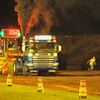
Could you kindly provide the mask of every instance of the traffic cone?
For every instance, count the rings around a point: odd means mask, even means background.
[[[44,92],[42,79],[40,76],[38,79],[38,92]]]
[[[87,98],[87,94],[86,85],[86,81],[85,80],[81,80],[80,83],[79,94],[79,98]]]
[[[7,82],[6,85],[8,86],[12,86],[12,78],[11,74],[8,74],[7,78]]]

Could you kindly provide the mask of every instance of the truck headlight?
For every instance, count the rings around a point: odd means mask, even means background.
[[[33,63],[27,63],[27,66],[33,66]]]
[[[28,53],[28,56],[31,57],[34,55],[32,53]]]
[[[56,57],[57,57],[57,53],[54,53],[53,56]]]
[[[53,63],[53,66],[58,66],[58,63]]]

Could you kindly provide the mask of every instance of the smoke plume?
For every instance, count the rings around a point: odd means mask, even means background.
[[[52,21],[53,13],[53,9],[49,7],[48,2],[47,0],[43,0],[39,1],[36,5],[36,6],[33,10],[31,14],[30,20],[29,21],[27,25],[26,33],[30,33],[31,28],[35,26],[36,27],[40,29],[42,33],[46,33],[50,32],[50,29],[53,25],[53,19]]]
[[[70,0],[72,1],[66,0],[16,0],[18,3],[15,8],[15,12],[16,10],[18,13],[18,21],[21,28],[23,32],[23,34],[28,34],[26,33],[33,34],[40,33],[45,34],[54,32],[60,34],[67,33],[69,30],[71,34],[80,34],[99,33],[100,31],[100,12],[99,14],[100,9],[99,4],[100,6],[100,0]]]

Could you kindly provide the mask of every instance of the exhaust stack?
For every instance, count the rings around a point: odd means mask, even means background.
[[[25,44],[26,40],[24,35],[23,37],[22,44],[22,51],[25,51]]]

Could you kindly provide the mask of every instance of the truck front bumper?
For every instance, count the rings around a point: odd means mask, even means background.
[[[56,72],[56,71],[58,67],[29,67],[29,71],[31,72],[35,72],[42,71],[43,70],[44,72],[44,70],[50,72]]]

